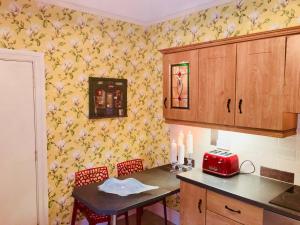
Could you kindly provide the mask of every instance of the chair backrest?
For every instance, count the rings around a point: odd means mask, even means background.
[[[103,181],[109,177],[108,170],[106,166],[102,166],[104,167],[98,167],[84,170],[76,172],[75,175],[75,186],[79,187],[90,184]]]
[[[143,163],[141,159],[133,159],[135,160],[130,160],[122,162],[117,164],[117,168],[118,176],[122,176],[129,175],[133,173],[143,171]]]

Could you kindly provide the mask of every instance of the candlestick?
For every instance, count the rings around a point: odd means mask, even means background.
[[[181,130],[178,136],[178,146],[181,145],[183,145],[184,135],[182,131]]]
[[[171,152],[170,157],[171,163],[176,163],[177,161],[177,145],[175,141],[176,140],[172,140],[171,147]]]
[[[189,131],[187,137],[187,152],[188,154],[192,154],[193,152],[193,136],[191,132],[192,131]]]
[[[169,172],[174,172],[176,171],[177,157],[177,145],[174,139],[173,138],[171,145],[170,160],[172,167],[171,171]]]
[[[182,143],[180,146],[179,144],[178,157],[178,161],[179,171],[182,171],[182,167],[184,164],[185,148],[185,147]]]

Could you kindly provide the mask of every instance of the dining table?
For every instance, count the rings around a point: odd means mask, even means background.
[[[114,194],[108,193],[98,190],[98,186],[104,182],[95,183],[80,187],[74,187],[72,195],[74,198],[86,206],[91,210],[97,214],[102,215],[106,215],[110,216],[111,220],[111,225],[117,225],[117,215],[128,211],[137,208],[147,206],[153,203],[153,204],[162,200],[166,197],[178,193],[180,190],[180,181],[176,177],[176,173],[170,172],[172,166],[168,165],[161,166],[145,170],[140,172],[134,173],[130,175],[119,177],[119,179],[134,178],[143,183],[148,185],[155,186],[159,188],[137,194],[133,194],[126,196],[121,196]]]

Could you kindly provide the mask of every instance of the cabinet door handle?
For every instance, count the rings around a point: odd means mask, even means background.
[[[235,210],[231,208],[226,205],[225,204],[225,209],[226,209],[232,212],[236,213],[241,214],[241,211],[239,210]]]
[[[239,101],[239,113],[242,114],[242,106],[243,100],[241,98]]]
[[[231,112],[230,107],[231,99],[228,99],[227,104],[227,108],[229,114]]]
[[[202,211],[202,209],[201,211],[202,205],[202,199],[199,199],[198,204],[198,210],[201,215]]]
[[[167,101],[167,97],[165,97],[164,102],[164,107],[167,108],[167,103],[166,105]]]

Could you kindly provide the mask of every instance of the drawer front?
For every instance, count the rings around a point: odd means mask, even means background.
[[[180,186],[180,225],[205,225],[206,201],[206,189],[201,188],[192,184],[191,184],[181,181]]]
[[[211,191],[207,191],[207,209],[211,211],[231,219],[237,222],[247,225],[262,225],[263,223],[263,209],[254,206],[232,198],[221,195]]]
[[[215,213],[208,210],[207,209],[206,216],[206,225],[243,225],[239,223],[225,217],[219,215]]]

